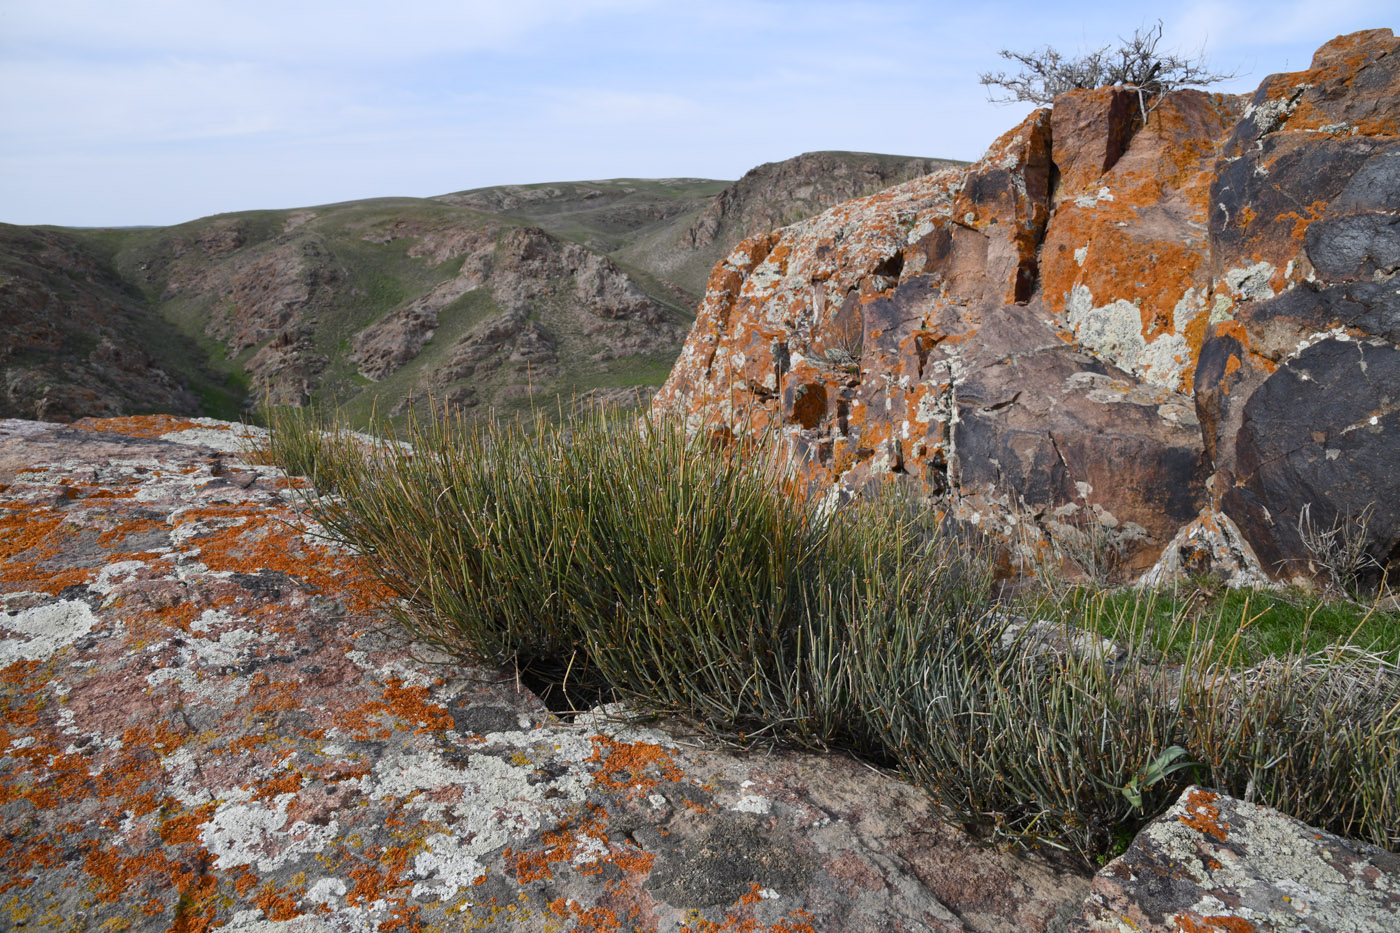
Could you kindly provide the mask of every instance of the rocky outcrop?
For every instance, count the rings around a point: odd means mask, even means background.
[[[1303,508],[1321,529],[1356,522],[1366,512],[1371,557],[1382,565],[1400,556],[1400,501],[1395,464],[1400,461],[1400,412],[1395,389],[1400,357],[1400,307],[1395,277],[1400,261],[1400,45],[1387,29],[1340,37],[1319,50],[1309,71],[1272,77],[1262,84],[1229,139],[1211,194],[1210,238],[1216,259],[1217,295],[1195,383],[1207,444],[1217,468],[1216,494],[1268,566],[1305,571],[1308,555],[1299,543],[1298,524]]]
[[[218,422],[152,417],[60,425],[0,420],[0,854],[0,927],[35,930],[198,930],[291,931],[487,929],[843,931],[1033,931],[1053,928],[1080,905],[1089,879],[1045,861],[984,847],[941,820],[925,794],[845,757],[790,753],[746,754],[665,728],[592,714],[561,721],[506,672],[481,668],[412,644],[378,608],[382,598],[360,557],[330,544],[292,508],[299,482],[242,457],[247,428]]]
[[[693,425],[710,430],[781,431],[798,469],[814,482],[855,491],[890,475],[910,477],[953,502],[969,520],[1003,526],[1030,518],[1029,525],[1074,534],[1085,521],[1109,521],[1129,548],[1134,565],[1146,568],[1170,537],[1203,506],[1204,461],[1190,401],[1143,382],[1067,341],[1033,299],[1051,196],[1051,113],[1042,109],[994,144],[986,156],[965,171],[948,170],[833,209],[808,222],[746,242],[714,271],[706,301],[672,377],[654,403],[659,410],[684,411]],[[1194,490],[1162,504],[1162,488]],[[1124,476],[1117,463],[1140,463],[1136,476]]]
[[[461,269],[457,275],[392,311],[383,319],[355,335],[349,359],[366,378],[379,381],[416,357],[438,329],[440,314],[445,308],[465,295],[486,285],[490,279],[499,227],[491,225],[480,230],[440,231],[422,231],[409,251],[409,255],[430,257],[437,264],[461,258]]]
[[[683,339],[686,324],[674,309],[657,301],[607,257],[533,227],[490,226],[473,237],[458,235],[432,243],[425,235],[412,247],[442,260],[461,260],[461,272],[355,335],[351,359],[364,377],[380,382],[416,358],[443,327],[443,317],[471,294],[490,314],[467,331],[447,337],[444,357],[419,371],[411,392],[391,410],[396,413],[406,412],[414,396],[431,395],[463,408],[508,401],[563,377],[568,363],[591,365],[621,358],[666,354]]]
[[[334,302],[348,275],[323,236],[299,223],[271,238],[247,221],[229,218],[167,235],[141,271],[144,287],[159,289],[163,303],[208,302],[215,311],[204,323],[204,334],[224,344],[230,356],[260,345],[291,327],[303,326]]]
[[[1123,575],[1215,570],[1235,580],[1255,580],[1308,568],[1296,524],[1305,507],[1321,529],[1366,515],[1371,557],[1379,568],[1400,553],[1400,496],[1395,401],[1400,227],[1396,223],[1400,45],[1387,29],[1338,38],[1320,49],[1309,72],[1270,77],[1251,100],[1187,90],[1164,97],[1143,124],[1135,97],[1115,88],[1070,92],[995,143],[984,159],[830,209],[816,218],[748,239],[715,267],[695,328],[653,407],[725,436],[773,432],[817,492],[855,493],[891,478],[915,483],[957,515],[1000,530],[1031,551],[1105,533]]]
[[[1269,808],[1246,803],[1199,787],[1190,787],[1172,808],[1142,830],[1124,855],[1107,865],[1093,880],[1091,895],[1069,928],[1077,933],[1178,933],[1182,931],[1252,931],[1331,933],[1379,933],[1400,928],[1400,855],[1324,833]]]
[[[698,267],[705,270],[743,240],[812,216],[824,209],[960,163],[951,160],[901,157],[866,153],[822,151],[806,153],[791,159],[757,166],[713,198],[692,222],[676,236],[676,250],[658,256],[658,272],[676,275],[685,284],[690,281],[689,270]]]

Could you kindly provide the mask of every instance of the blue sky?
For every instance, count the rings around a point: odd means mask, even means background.
[[[1250,91],[1270,72],[1305,68],[1315,47],[1335,35],[1361,28],[1396,27],[1393,0],[1182,1],[1162,10],[1122,3],[896,2],[601,0],[400,1],[0,0],[0,222],[82,225],[169,224],[223,211],[299,206],[386,195],[425,196],[486,185],[592,178],[686,176],[733,178],[759,164],[821,148],[972,159],[1030,108],[991,105],[976,75],[999,66],[999,48],[1075,51],[1112,42],[1161,16],[1166,47],[1204,55],[1217,70],[1245,73],[1224,88]]]

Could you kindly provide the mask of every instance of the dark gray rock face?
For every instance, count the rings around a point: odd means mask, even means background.
[[[1091,895],[1069,928],[1077,933],[1263,933],[1386,933],[1400,928],[1400,856],[1320,832],[1276,811],[1191,786],[1171,809],[1145,828],[1122,857],[1111,862],[1093,880]]]
[[[1400,545],[1400,516],[1394,483],[1399,462],[1400,377],[1400,297],[1393,278],[1400,269],[1400,227],[1395,212],[1400,196],[1400,143],[1380,136],[1320,140],[1275,130],[1221,172],[1213,190],[1221,210],[1212,219],[1212,237],[1223,262],[1246,262],[1241,250],[1310,270],[1307,278],[1275,296],[1270,287],[1239,303],[1231,319],[1208,330],[1196,374],[1196,402],[1219,477],[1216,488],[1220,504],[1250,541],[1264,567],[1277,575],[1308,572],[1310,556],[1297,530],[1305,507],[1314,526],[1326,530],[1367,516],[1367,551],[1378,568],[1393,560]],[[1248,237],[1227,215],[1245,210],[1282,219],[1274,225],[1250,224]],[[1285,202],[1307,196],[1317,217],[1303,229]]]
[[[1371,556],[1380,567],[1389,562],[1400,542],[1400,501],[1393,495],[1394,472],[1400,461],[1400,350],[1385,340],[1360,341],[1340,336],[1319,341],[1283,364],[1259,386],[1244,405],[1240,430],[1234,439],[1237,471],[1246,480],[1224,492],[1225,509],[1244,527],[1251,529],[1261,559],[1278,566],[1307,554],[1298,533],[1298,521],[1305,507],[1313,524],[1322,529],[1366,520]]]

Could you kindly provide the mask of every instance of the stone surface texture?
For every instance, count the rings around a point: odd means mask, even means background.
[[[1400,554],[1400,220],[1400,41],[1383,28],[1339,37],[1321,47],[1308,71],[1268,77],[1251,98],[1185,90],[1164,97],[1143,123],[1135,96],[1114,88],[1069,92],[1023,121],[966,170],[947,170],[835,207],[812,219],[747,239],[714,268],[699,316],[669,382],[656,394],[652,408],[719,436],[770,434],[817,495],[845,496],[893,478],[939,497],[939,508],[1007,535],[1022,558],[1102,546],[1115,554],[1120,578],[1209,571],[1239,581],[1315,573],[1296,526],[1305,505],[1320,530],[1367,517],[1369,555],[1381,566]]]
[[[1069,929],[1081,933],[1384,933],[1400,929],[1400,855],[1323,833],[1269,808],[1248,803],[1191,786],[1170,810],[1142,830],[1124,855],[1110,863],[1093,879],[1091,895]]]
[[[295,511],[298,482],[243,456],[245,428],[219,422],[150,416],[64,425],[0,420],[0,926],[17,930],[238,930],[250,933],[471,930],[588,931],[1013,931],[1061,928],[1088,892],[1086,876],[979,846],[943,822],[922,792],[844,757],[738,751],[597,713],[568,722],[554,716],[508,672],[471,666],[413,644],[377,609],[382,599],[362,559],[329,543]]]

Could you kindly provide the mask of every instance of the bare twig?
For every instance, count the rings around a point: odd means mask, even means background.
[[[1030,52],[998,51],[1000,56],[1021,66],[1018,73],[988,72],[980,74],[980,83],[991,88],[1002,88],[1004,94],[989,90],[989,99],[994,103],[1029,102],[1051,104],[1056,96],[1070,90],[1120,86],[1137,92],[1143,121],[1166,94],[1183,87],[1204,87],[1237,77],[1237,72],[1216,72],[1209,69],[1199,55],[1193,58],[1158,50],[1164,28],[1159,19],[1154,26],[1137,29],[1130,38],[1120,37],[1117,48],[1106,45],[1075,58],[1068,58],[1048,45],[1041,50]]]
[[[1311,503],[1306,503],[1300,510],[1297,525],[1299,537],[1312,562],[1326,573],[1330,586],[1355,600],[1360,597],[1362,575],[1369,570],[1383,570],[1382,565],[1368,552],[1370,520],[1374,511],[1374,504],[1368,504],[1357,513],[1337,516],[1330,526],[1324,529],[1315,523],[1311,515]]]

